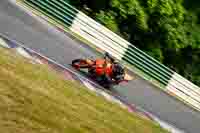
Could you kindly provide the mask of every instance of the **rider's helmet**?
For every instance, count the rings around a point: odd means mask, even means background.
[[[105,52],[104,56],[105,54],[105,58],[106,57],[111,55],[107,52]]]
[[[116,62],[114,62],[113,65],[113,74],[114,78],[119,78],[117,77],[123,78],[124,74],[125,74],[125,70],[124,70],[123,66]]]
[[[104,57],[104,59],[109,59],[111,61],[109,62],[114,62],[116,60],[112,57],[111,56],[108,52],[105,52]]]

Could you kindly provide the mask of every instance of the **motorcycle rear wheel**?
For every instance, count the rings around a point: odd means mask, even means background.
[[[72,65],[73,67],[78,69],[81,68],[89,68],[90,66],[86,61],[85,59],[76,59],[72,61]]]

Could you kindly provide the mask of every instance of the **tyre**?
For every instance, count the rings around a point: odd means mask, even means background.
[[[77,69],[82,68],[87,68],[91,67],[87,64],[86,60],[82,59],[76,59],[72,61],[72,66]]]

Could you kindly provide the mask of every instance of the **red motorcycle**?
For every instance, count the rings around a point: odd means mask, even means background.
[[[120,76],[120,80],[115,78],[116,76],[113,71],[113,67],[114,67],[113,63],[104,58],[105,59],[98,59],[94,60],[90,59],[76,59],[72,61],[72,65],[75,69],[79,70],[83,69],[87,69],[87,72],[92,79],[96,81],[102,86],[105,88],[110,88],[114,85],[117,85],[122,82],[128,82],[130,79],[131,81],[130,76],[127,75],[125,71],[122,72]],[[108,78],[106,78],[106,76],[109,77],[110,80],[108,82]]]

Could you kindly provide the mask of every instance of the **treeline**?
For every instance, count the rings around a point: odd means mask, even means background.
[[[177,72],[182,75],[196,84],[200,86],[200,7],[200,3],[196,0],[130,0],[71,0],[71,4],[81,10],[88,15],[107,27],[111,30],[135,45],[139,48],[155,58]]]

